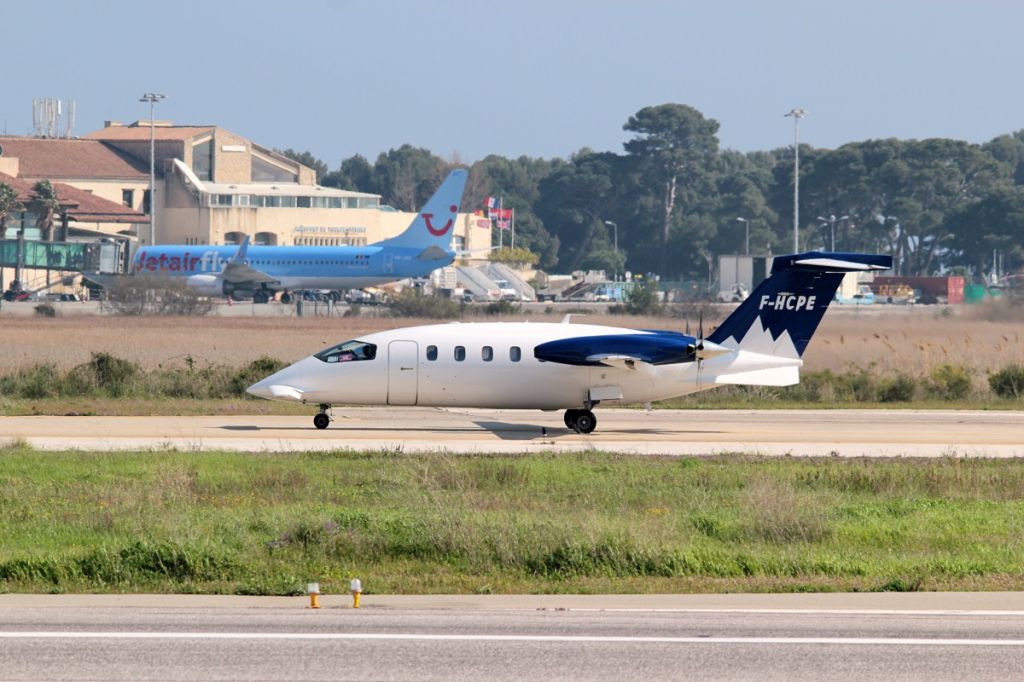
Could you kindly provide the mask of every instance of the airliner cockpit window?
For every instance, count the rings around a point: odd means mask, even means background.
[[[375,358],[376,352],[376,345],[356,340],[351,340],[337,345],[315,354],[315,357],[324,362],[329,363],[348,362],[352,361],[371,360]]]

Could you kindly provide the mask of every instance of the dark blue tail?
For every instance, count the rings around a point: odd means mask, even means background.
[[[846,272],[887,270],[891,268],[892,258],[888,256],[850,253],[810,252],[775,257],[769,277],[761,283],[745,301],[708,337],[708,341],[725,346],[775,354],[801,356],[835,294]],[[786,335],[793,344],[780,343]]]

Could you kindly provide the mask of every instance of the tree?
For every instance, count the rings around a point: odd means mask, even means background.
[[[339,170],[328,173],[324,178],[322,184],[326,186],[335,187],[348,190],[369,193],[379,193],[373,167],[365,157],[358,154],[343,160]]]
[[[49,180],[41,180],[35,184],[27,206],[28,210],[36,215],[36,223],[38,228],[44,234],[43,239],[48,242],[53,242],[54,217],[60,210],[59,198],[55,189]]]
[[[536,209],[545,226],[560,241],[559,262],[565,270],[577,270],[586,264],[594,266],[593,258],[587,263],[591,250],[609,250],[611,245],[604,219],[611,214],[611,206],[614,202],[614,168],[619,159],[616,155],[608,153],[597,154],[592,153],[574,158],[572,163],[558,167],[542,180],[539,187],[540,195]]]
[[[408,211],[418,210],[429,198],[443,180],[449,170],[448,164],[428,150],[407,144],[379,155],[374,167],[374,174],[379,192],[383,202],[399,210]]]
[[[327,174],[329,169],[326,163],[314,156],[308,151],[299,152],[289,148],[283,151],[277,151],[282,155],[314,170],[316,174],[316,180],[317,184],[322,184],[322,180]]]
[[[972,266],[979,275],[994,269],[993,251],[997,250],[1003,254],[1005,267],[1009,271],[1024,266],[1024,186],[998,188],[980,200],[962,208],[949,216],[944,227],[950,233],[949,247],[955,254],[951,259],[951,263]]]
[[[0,239],[5,232],[7,219],[10,214],[24,209],[18,200],[18,192],[9,184],[4,182],[0,182]]]
[[[642,109],[632,116],[624,126],[624,130],[637,134],[635,138],[624,143],[627,153],[635,157],[644,169],[652,190],[661,199],[660,262],[659,271],[666,272],[667,252],[680,184],[695,184],[718,149],[717,133],[719,126],[717,121],[706,118],[694,108],[678,104],[666,104]]]

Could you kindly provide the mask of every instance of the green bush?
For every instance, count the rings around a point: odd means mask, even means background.
[[[988,382],[991,389],[995,394],[1001,398],[1018,399],[1024,397],[1024,367],[1013,364],[1005,367],[1001,370],[992,374],[988,378]]]
[[[930,374],[929,380],[926,384],[926,391],[932,397],[948,401],[959,400],[967,397],[971,390],[971,380],[969,370],[965,367],[947,363],[933,369]]]
[[[26,368],[19,369],[12,373],[0,377],[0,394],[11,397],[27,399],[39,399],[57,397],[61,390],[60,374],[55,365],[51,363],[43,363]]]
[[[883,379],[879,381],[877,398],[879,402],[887,403],[896,402],[908,402],[913,400],[917,389],[917,383],[914,378],[906,374],[900,373],[894,375]]]
[[[262,356],[235,373],[230,380],[230,392],[237,396],[246,396],[246,388],[284,368],[285,363],[275,358],[267,356]]]
[[[619,310],[628,314],[637,315],[661,315],[665,310],[658,297],[656,283],[652,281],[647,281],[640,285],[631,288],[624,294],[624,304]]]
[[[501,300],[487,304],[483,310],[486,315],[511,315],[519,313],[522,307],[514,305],[514,304],[507,300]]]
[[[424,295],[421,289],[406,289],[391,300],[390,309],[393,315],[401,317],[419,317],[437,319],[449,319],[462,317],[462,305],[450,299],[437,296]]]

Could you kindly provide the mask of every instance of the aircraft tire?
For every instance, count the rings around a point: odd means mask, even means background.
[[[575,418],[575,414],[579,411],[574,409],[569,409],[564,413],[564,417],[563,419],[566,427],[572,430],[575,430],[574,422]]]
[[[580,433],[587,434],[593,432],[596,427],[597,421],[593,413],[589,410],[574,410],[573,421],[573,429]]]
[[[259,304],[264,304],[268,302],[268,297],[266,293],[262,291],[255,292],[253,297],[254,303]]]
[[[314,426],[318,429],[325,429],[329,426],[330,420],[329,416],[325,413],[318,413],[313,419]]]

